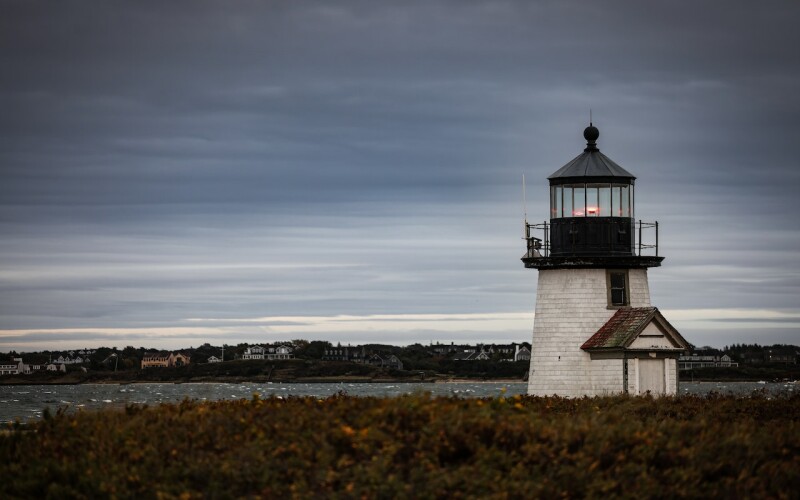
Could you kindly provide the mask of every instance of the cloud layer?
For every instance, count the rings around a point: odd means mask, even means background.
[[[664,310],[716,309],[716,320],[736,310],[798,314],[800,221],[794,214],[800,171],[794,143],[800,128],[800,63],[797,2],[682,2],[660,5],[631,2],[440,1],[385,2],[89,2],[77,7],[60,2],[3,2],[0,13],[0,211],[0,333],[4,348],[135,342],[139,337],[108,333],[146,328],[149,343],[176,328],[194,328],[188,318],[316,317],[390,315],[531,314],[530,320],[461,335],[488,340],[530,340],[536,272],[521,268],[521,174],[527,174],[529,219],[547,218],[546,177],[583,149],[581,133],[592,107],[601,150],[637,176],[637,217],[661,222],[664,266],[650,272],[653,303]],[[796,324],[773,329],[752,321],[712,331],[678,318],[673,322],[692,343],[720,345],[736,341],[800,342]],[[341,340],[391,341],[425,337],[352,326]],[[250,338],[250,333],[222,328],[193,331],[232,343]],[[25,340],[10,332],[40,332]],[[252,332],[267,342],[273,331]],[[425,331],[439,332],[433,319]],[[181,338],[163,344],[184,345]]]

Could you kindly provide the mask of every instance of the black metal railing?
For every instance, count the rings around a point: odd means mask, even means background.
[[[530,224],[525,221],[525,234],[524,238],[527,243],[527,252],[524,258],[534,258],[549,257],[550,252],[549,233],[549,225],[546,221],[540,224]],[[532,231],[539,232],[543,235],[541,239],[531,235]]]
[[[631,221],[634,231],[629,244],[625,244],[622,251],[619,243],[614,243],[609,239],[587,245],[585,242],[578,242],[575,238],[569,239],[560,238],[553,246],[553,242],[555,237],[551,235],[552,225],[548,222],[533,224],[525,222],[525,231],[524,236],[527,246],[527,252],[524,258],[541,258],[553,256],[586,255],[616,255],[639,256],[659,256],[659,247],[658,222],[646,222],[640,221]],[[566,233],[570,235],[578,234],[580,232],[572,228]],[[586,224],[575,225],[575,228],[586,227]]]

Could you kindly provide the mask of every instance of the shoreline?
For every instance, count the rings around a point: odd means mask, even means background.
[[[217,383],[222,384],[243,384],[247,383],[264,384],[343,384],[352,383],[375,384],[518,384],[528,383],[527,381],[507,378],[489,379],[453,378],[432,378],[428,380],[415,380],[386,378],[330,377],[311,378],[307,377],[289,380],[261,380],[257,378],[237,378],[233,379],[217,378],[201,380],[185,380],[163,381],[139,380],[134,379],[124,380],[90,380],[82,381],[52,380],[44,381],[19,379],[14,381],[4,380],[0,381],[0,386],[47,386],[70,385],[127,385],[150,384],[169,384],[173,385]],[[679,381],[679,385],[690,385],[700,383],[759,383],[783,383],[800,385],[800,380],[770,380],[716,379],[700,380],[696,379],[689,381]]]
[[[374,384],[433,384],[467,383],[480,384],[503,383],[528,383],[522,380],[512,379],[448,379],[426,380],[380,379],[333,379],[329,378],[319,379],[306,379],[282,380],[273,380],[269,381],[249,379],[225,380],[199,380],[177,381],[154,381],[142,380],[120,381],[97,380],[93,381],[30,381],[22,380],[9,383],[5,381],[0,382],[0,386],[55,386],[78,385],[127,385],[150,384],[168,384],[172,385],[217,383],[222,384],[243,384],[247,383],[266,384],[341,384],[353,383]]]

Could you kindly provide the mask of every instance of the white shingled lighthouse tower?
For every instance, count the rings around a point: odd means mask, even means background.
[[[660,266],[663,257],[658,255],[658,223],[635,221],[634,198],[635,177],[597,149],[598,129],[591,125],[583,131],[587,144],[582,153],[550,176],[550,221],[539,224],[524,224],[528,252],[522,259],[526,268],[538,269],[538,279],[528,392],[533,395],[590,396],[618,393],[641,394],[675,394],[677,390],[678,355],[688,349],[688,343],[650,302],[647,268]]]

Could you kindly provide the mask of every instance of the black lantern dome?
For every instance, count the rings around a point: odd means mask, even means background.
[[[551,185],[567,183],[572,181],[579,182],[585,178],[592,177],[596,181],[602,180],[628,182],[632,184],[636,177],[599,151],[596,142],[599,137],[599,130],[591,124],[584,131],[584,137],[587,141],[587,146],[581,154],[548,177]]]

